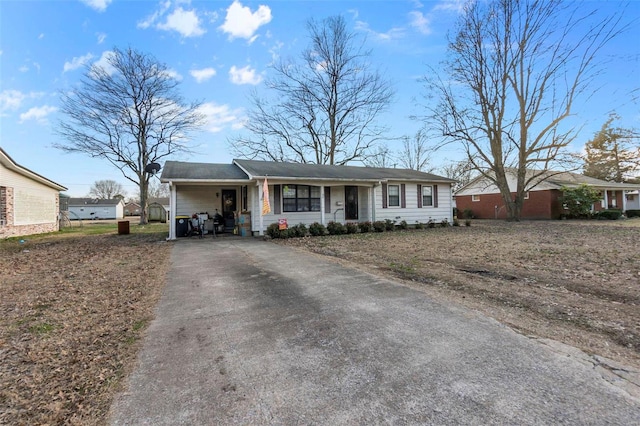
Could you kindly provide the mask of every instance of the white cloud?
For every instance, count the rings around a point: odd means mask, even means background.
[[[74,57],[70,62],[65,62],[63,69],[63,72],[65,72],[77,69],[81,67],[87,63],[87,62],[93,58],[93,56],[91,53],[87,53],[86,55],[78,57]]]
[[[107,34],[103,33],[96,33],[97,38],[97,42],[98,44],[102,44],[105,40],[107,38]]]
[[[43,39],[45,35],[43,34],[45,33],[41,33],[40,35],[39,33],[38,39]]]
[[[113,51],[104,51],[99,59],[92,64],[92,68],[100,67],[104,69],[107,74],[112,75],[116,70],[109,62],[112,57],[113,57],[114,53]]]
[[[146,29],[154,24],[160,17],[164,15],[171,5],[171,2],[167,0],[167,1],[161,3],[161,6],[159,10],[155,12],[144,20],[137,23],[137,27],[142,29]]]
[[[433,8],[433,11],[443,10],[446,11],[451,11],[459,13],[463,12],[465,4],[467,3],[467,0],[443,0]]]
[[[238,85],[247,84],[257,85],[263,80],[262,76],[256,73],[256,71],[248,66],[241,68],[237,68],[236,66],[232,66],[229,72],[231,82]]]
[[[0,113],[6,111],[18,109],[21,105],[23,101],[27,96],[21,92],[16,90],[5,90],[0,93]]]
[[[194,10],[185,10],[179,7],[169,15],[168,15],[165,23],[156,25],[158,29],[167,30],[173,30],[178,32],[185,37],[189,37],[200,36],[206,32],[200,25],[200,20]]]
[[[29,70],[28,66],[24,65],[19,68],[19,71],[23,73],[28,71]]]
[[[424,16],[422,12],[417,11],[413,11],[409,13],[410,19],[410,25],[415,28],[421,33],[425,35],[431,34],[432,30],[430,26],[431,22],[426,16]]]
[[[270,22],[272,18],[270,8],[264,5],[260,5],[256,12],[252,13],[250,8],[243,6],[239,1],[235,0],[227,10],[227,14],[223,25],[219,27],[223,32],[228,33],[230,39],[239,38],[246,38],[250,43],[254,41],[257,36],[255,34],[259,27]]]
[[[195,69],[190,71],[191,76],[195,79],[197,83],[200,83],[205,81],[216,75],[216,70],[213,68],[208,67],[210,68],[199,69],[199,70]]]
[[[181,81],[183,78],[181,74],[180,74],[175,70],[171,69],[167,69],[166,71],[165,69],[165,74],[169,77],[178,81]]]
[[[243,123],[242,110],[240,109],[231,110],[228,105],[219,105],[212,102],[201,104],[198,111],[206,117],[205,129],[210,132],[215,133],[222,131],[224,128],[229,127],[236,129],[241,128]]]
[[[40,107],[34,107],[30,109],[26,112],[20,115],[20,123],[24,123],[25,121],[34,120],[42,125],[48,123],[47,116],[57,111],[58,108],[48,105]]]
[[[113,0],[80,0],[81,2],[94,9],[100,12],[104,12],[107,8],[107,7],[111,2]]]
[[[387,41],[402,38],[405,33],[404,29],[396,27],[391,29],[388,31],[383,33],[377,32],[373,30],[369,27],[369,24],[363,21],[356,21],[355,25],[355,29],[360,31],[367,32],[368,36],[374,39],[381,41]]]

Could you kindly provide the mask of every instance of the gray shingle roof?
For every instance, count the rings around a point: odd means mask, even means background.
[[[82,198],[69,198],[68,205],[71,206],[94,205],[116,205],[122,200],[118,199],[104,199]]]
[[[161,176],[161,180],[165,181],[174,180],[249,180],[248,177],[240,168],[233,164],[198,163],[171,161],[167,161],[164,165]]]
[[[289,178],[331,179],[342,180],[363,180],[372,181],[393,179],[398,180],[432,181],[453,182],[453,180],[432,174],[413,170],[389,168],[380,168],[334,165],[327,165],[292,163],[234,159],[234,162],[248,173],[250,177]]]

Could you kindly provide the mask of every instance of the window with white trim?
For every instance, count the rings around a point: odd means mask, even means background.
[[[388,206],[391,207],[399,207],[400,205],[400,186],[398,185],[388,185]]]
[[[422,186],[422,207],[429,207],[433,206],[433,187],[431,186]]]
[[[475,194],[471,196],[471,200],[474,202],[480,201],[480,195]]]
[[[311,211],[316,212],[320,212],[320,187],[304,185],[285,185],[282,190],[283,204],[283,212],[307,212]]]

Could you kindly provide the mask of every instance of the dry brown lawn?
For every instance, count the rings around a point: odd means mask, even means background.
[[[640,218],[623,221],[544,221],[513,223],[498,221],[473,221],[470,227],[453,227],[282,240],[276,241],[348,262],[369,272],[399,278],[437,298],[454,302],[476,309],[524,334],[553,339],[579,348],[588,353],[603,356],[636,368],[640,367]]]
[[[151,319],[165,281],[170,245],[163,241],[167,233],[119,235],[113,231],[103,235],[55,235],[43,237],[26,237],[24,243],[14,239],[0,242],[0,424],[14,425],[55,424],[104,424],[113,396],[122,387],[123,379],[133,366],[143,333]]]
[[[295,239],[278,242],[325,255],[376,274],[389,275],[444,301],[459,303],[483,312],[525,334],[551,338],[632,366],[640,367],[640,219],[614,222],[535,222],[515,223],[474,221],[471,226]],[[166,233],[138,234],[132,224],[132,235],[116,235],[114,230],[102,235],[56,235],[0,242],[0,424],[105,424],[113,396],[123,388],[124,378],[133,369],[142,338],[164,286],[171,244],[163,242]]]

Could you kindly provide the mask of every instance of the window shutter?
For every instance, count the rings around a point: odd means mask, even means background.
[[[405,184],[401,184],[400,191],[401,189],[401,195],[400,193],[401,199],[401,208],[406,208],[406,191]]]
[[[325,187],[324,190],[324,197],[325,213],[331,213],[331,187]]]
[[[387,189],[387,185],[388,184],[384,183],[382,185],[382,207],[383,209],[388,207],[388,200]]]
[[[433,207],[436,208],[438,207],[438,187],[437,185],[433,185]]]
[[[417,187],[417,206],[418,208],[422,208],[423,207],[422,192],[422,185],[418,184]]]
[[[273,208],[274,214],[281,214],[281,186],[279,185],[274,185],[273,189],[274,199],[274,204]]]

